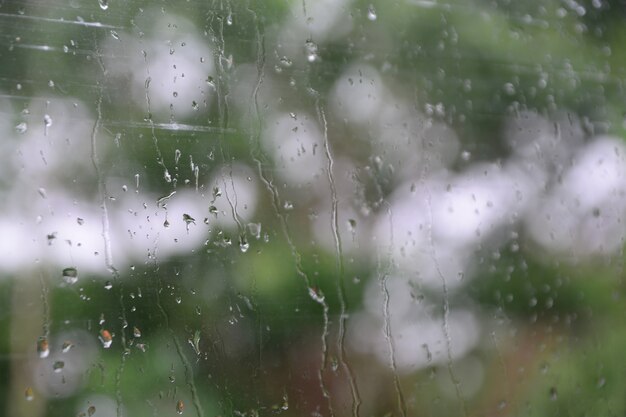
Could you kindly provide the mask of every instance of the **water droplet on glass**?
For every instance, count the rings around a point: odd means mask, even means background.
[[[45,188],[39,188],[38,191],[39,195],[43,198],[47,198],[47,193]]]
[[[471,152],[467,151],[463,151],[461,154],[461,157],[463,161],[469,161],[471,158]]]
[[[133,335],[136,339],[137,338],[141,337],[141,332],[137,327],[133,327]]]
[[[111,334],[108,330],[104,329],[100,331],[99,339],[103,345],[105,349],[111,348],[110,347],[112,343],[112,336]]]
[[[23,134],[27,131],[28,127],[27,123],[26,122],[22,122],[15,126],[16,133]]]
[[[69,267],[62,270],[62,277],[65,282],[70,285],[76,283],[78,279],[78,275],[77,270],[75,267]]]
[[[216,207],[212,205],[212,206],[209,207],[209,212],[217,217],[218,211]]]
[[[34,392],[32,388],[30,387],[28,387],[25,391],[25,397],[26,401],[32,401],[34,398]]]
[[[259,239],[261,234],[261,223],[248,223],[247,228],[248,232],[257,239]]]
[[[508,95],[510,96],[515,94],[515,88],[513,84],[511,83],[505,83],[503,87],[504,92]]]
[[[98,0],[99,5],[102,10],[107,10],[109,6],[109,4],[108,0]]]
[[[239,246],[242,253],[246,253],[248,250],[250,245],[249,244],[245,235],[241,235],[243,236],[240,236]]]
[[[59,360],[54,362],[53,367],[54,372],[61,372],[64,367],[64,362]]]
[[[323,303],[325,299],[325,297],[321,290],[315,287],[311,287],[307,290],[309,290],[309,294],[312,299],[318,303]]]
[[[182,400],[178,400],[176,406],[176,411],[178,414],[182,414],[184,410],[184,404]]]
[[[96,407],[92,405],[89,407],[88,408],[87,413],[89,417],[90,417],[94,415],[96,411]]]
[[[49,345],[48,341],[46,337],[40,337],[38,341],[37,342],[37,351],[39,355],[40,358],[47,358],[50,352],[49,349]]]
[[[230,13],[229,13],[226,19],[226,24],[229,26],[231,26],[233,22],[232,14]]]
[[[315,62],[319,58],[317,54],[318,48],[317,44],[311,40],[310,39],[305,42],[305,50],[308,62]]]
[[[70,341],[64,341],[62,345],[62,351],[63,353],[67,353],[72,347],[73,349],[74,344]]]
[[[283,206],[285,210],[292,210],[294,208],[293,203],[289,201],[285,201],[284,205]]]
[[[558,395],[556,387],[551,387],[549,391],[549,394],[550,400],[555,401],[558,399]]]
[[[107,291],[108,290],[112,289],[113,285],[112,285],[111,281],[106,281],[104,287]]]
[[[184,213],[182,217],[183,219],[183,220],[187,226],[190,224],[195,224],[195,219],[188,214]]]
[[[369,5],[367,12],[367,16],[368,20],[373,21],[374,21],[377,19],[377,15],[375,9],[373,5]]]
[[[351,233],[354,233],[356,230],[357,224],[356,220],[352,219],[349,219],[348,222],[348,228]]]
[[[46,114],[44,116],[44,125],[46,128],[51,126],[52,124],[52,119],[50,115]]]

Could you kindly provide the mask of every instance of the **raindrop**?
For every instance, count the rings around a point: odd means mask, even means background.
[[[59,360],[60,361],[55,361],[53,365],[53,370],[58,373],[61,372],[64,367],[64,362]]]
[[[349,219],[348,222],[348,228],[351,233],[355,233],[357,224],[356,220],[352,219]]]
[[[209,212],[217,217],[218,211],[216,207],[212,205],[209,208]]]
[[[178,295],[175,299],[175,301],[177,304],[181,304],[182,300],[183,299],[179,296]]]
[[[377,15],[375,9],[373,5],[369,5],[367,12],[367,16],[368,20],[373,21],[374,21],[377,19]]]
[[[161,197],[157,199],[157,207],[163,207],[172,196],[176,194],[176,191],[173,191],[167,195]]]
[[[248,232],[257,239],[259,239],[261,234],[261,223],[249,223],[247,226]]]
[[[107,0],[98,0],[99,5],[102,10],[107,10],[109,6],[109,1]]]
[[[245,235],[241,235],[240,237],[239,244],[240,249],[242,253],[246,253],[248,250],[250,246]]]
[[[104,287],[107,291],[108,290],[112,289],[113,285],[112,285],[111,281],[106,281]]]
[[[307,57],[308,62],[314,62],[319,59],[318,54],[317,56],[318,47],[316,43],[309,39],[305,43],[305,49]]]
[[[40,358],[47,358],[50,352],[49,349],[49,345],[48,341],[46,337],[40,337],[37,343],[37,351],[38,353]]]
[[[556,387],[551,387],[549,391],[549,394],[550,400],[555,401],[558,399],[558,395]]]
[[[69,267],[62,270],[62,277],[65,282],[70,285],[76,283],[78,279],[78,275],[77,270],[75,267]]]
[[[87,413],[89,417],[90,417],[94,415],[96,411],[96,407],[93,405],[92,405],[88,408]]]
[[[111,348],[110,347],[112,343],[112,336],[111,334],[108,330],[104,329],[100,331],[99,339],[103,345],[105,349]]]
[[[73,349],[74,344],[70,341],[64,341],[62,345],[62,351],[63,353],[67,353],[72,347]]]
[[[44,126],[47,128],[51,126],[52,124],[52,119],[50,115],[46,114],[44,116]]]
[[[463,151],[461,154],[461,157],[463,161],[469,161],[471,158],[471,152],[467,151]]]
[[[308,290],[311,298],[318,303],[323,303],[325,299],[325,297],[321,290],[315,287],[310,287]]]
[[[115,30],[111,30],[110,33],[113,38],[117,40],[119,40],[119,35]]]
[[[28,387],[25,391],[25,397],[26,401],[32,401],[34,398],[34,392],[32,388],[33,387]]]
[[[508,95],[510,96],[515,94],[515,88],[513,84],[511,83],[505,83],[503,87],[504,92]]]
[[[133,327],[133,335],[136,339],[137,338],[141,337],[141,332],[137,327]]]
[[[229,26],[231,26],[233,22],[232,14],[230,13],[229,13],[226,19],[226,24]]]
[[[285,201],[284,205],[283,206],[285,210],[292,210],[294,207],[293,203],[289,201]]]
[[[183,217],[183,221],[188,225],[192,223],[195,224],[195,219],[189,215],[185,213],[182,217]]]
[[[184,404],[182,400],[178,400],[176,406],[176,411],[178,414],[182,414],[184,410]]]
[[[43,198],[47,198],[47,193],[45,188],[39,188],[38,191],[39,195]]]

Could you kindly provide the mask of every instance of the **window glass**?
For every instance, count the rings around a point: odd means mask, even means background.
[[[0,343],[0,414],[14,416],[326,416],[466,416],[623,415],[626,411],[623,352],[626,347],[623,250],[626,233],[625,54],[625,8],[618,2],[605,0],[491,1],[392,0],[28,1],[0,0]]]

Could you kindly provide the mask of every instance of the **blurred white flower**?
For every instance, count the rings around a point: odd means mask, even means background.
[[[344,119],[350,123],[365,124],[374,120],[378,114],[386,105],[388,101],[388,91],[384,85],[381,77],[377,70],[369,65],[365,64],[355,64],[345,70],[335,83],[330,97],[332,109],[339,120]]]
[[[326,179],[324,172],[327,162],[324,146],[324,137],[314,117],[304,112],[290,114],[281,114],[271,118],[262,136],[263,149],[273,157],[276,167],[276,174],[291,185],[298,186],[308,185]]]
[[[371,353],[375,354],[381,363],[390,364],[390,349],[392,348],[398,372],[407,374],[428,366],[444,364],[448,361],[448,348],[452,360],[460,359],[478,345],[481,332],[480,321],[471,309],[451,309],[446,322],[440,313],[442,309],[420,298],[420,291],[400,276],[392,275],[386,279],[385,292],[380,281],[371,281],[365,296],[365,310],[358,313],[351,323],[349,334],[349,342],[352,349],[364,354]],[[385,297],[388,297],[388,312],[385,306]],[[389,331],[390,341],[385,335]]]
[[[596,254],[608,255],[618,250],[623,246],[626,235],[626,147],[621,139],[606,136],[601,136],[594,139],[575,154],[572,165],[562,176],[538,207],[526,216],[526,224],[530,237],[542,247],[552,252],[577,257],[583,257]]]
[[[165,14],[158,8],[148,8],[137,15],[134,21],[136,27],[146,33],[139,34],[120,32],[119,39],[111,38],[103,45],[105,67],[111,77],[130,82],[130,93],[135,105],[139,108],[147,110],[147,103],[149,99],[151,113],[162,118],[171,115],[184,118],[193,114],[198,107],[207,108],[216,89],[210,80],[215,76],[213,53],[206,40],[201,38],[200,32],[190,20],[174,14]],[[128,93],[122,90],[121,94]]]

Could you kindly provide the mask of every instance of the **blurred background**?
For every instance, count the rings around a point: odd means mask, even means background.
[[[598,0],[469,0],[212,0],[208,1],[0,0],[0,329],[0,414],[9,416],[325,416],[605,416],[626,414],[624,245],[626,233],[626,49],[626,6],[620,1]]]

